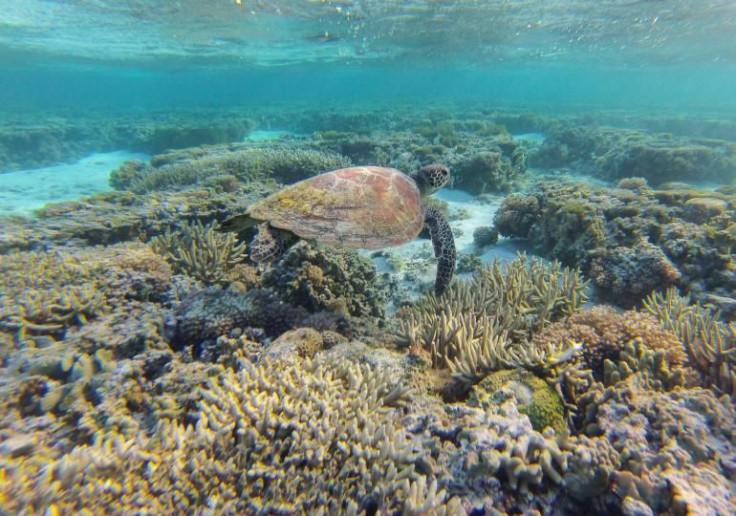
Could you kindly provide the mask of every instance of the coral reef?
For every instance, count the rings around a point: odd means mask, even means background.
[[[169,229],[165,234],[155,237],[151,241],[152,248],[158,253],[166,257],[172,264],[176,272],[184,273],[198,280],[207,285],[224,282],[228,278],[228,274],[233,267],[246,258],[246,247],[244,243],[237,244],[235,235],[231,233],[224,234],[216,231],[216,225],[212,223],[205,225],[198,221],[194,224],[183,223],[179,229],[173,232]]]
[[[2,505],[4,510],[57,511],[64,512],[77,510],[133,512],[150,509],[160,513],[205,510],[224,512],[280,513],[309,511],[356,514],[360,511],[389,510],[457,512],[456,502],[444,507],[447,495],[436,482],[414,471],[421,457],[402,436],[406,431],[396,425],[396,406],[404,402],[404,390],[384,381],[379,373],[365,366],[316,366],[307,361],[297,367],[256,367],[245,362],[238,373],[227,370],[211,380],[208,388],[202,391],[196,426],[162,419],[152,437],[140,433],[131,439],[113,431],[100,432],[90,444],[80,444],[61,455],[33,440],[11,445],[14,452],[2,455]]]
[[[311,312],[329,310],[355,316],[381,317],[384,313],[387,293],[373,263],[352,250],[311,246],[303,242],[294,246],[265,273],[263,280],[263,285],[274,290],[283,301],[304,307]]]
[[[273,179],[282,182],[291,183],[318,173],[349,166],[350,160],[340,155],[312,150],[287,147],[275,148],[259,148],[245,143],[191,149],[155,156],[149,166],[138,161],[125,163],[111,174],[111,185],[118,189],[130,190],[137,193],[143,193],[159,190],[175,190],[200,185],[216,185],[225,186],[227,181],[250,182],[267,179]]]
[[[651,190],[639,180],[622,183],[622,188],[595,188],[580,184],[544,183],[528,194],[508,196],[495,215],[494,223],[502,236],[528,238],[541,254],[581,268],[593,281],[602,296],[624,307],[633,307],[655,288],[681,287],[704,300],[717,301],[712,296],[720,296],[723,303],[736,296],[736,269],[731,252],[730,233],[732,207],[726,212],[698,208],[698,220],[704,220],[702,213],[713,214],[704,224],[692,224],[694,206],[708,205],[735,206],[725,194],[699,192],[693,189]],[[702,203],[687,203],[702,199]]]
[[[610,180],[615,180],[629,176],[643,177],[653,186],[667,181],[708,180],[730,183],[734,178],[736,167],[736,152],[728,142],[710,139],[677,137],[670,134],[651,134],[640,131],[588,125],[569,125],[562,123],[550,128],[541,148],[531,156],[530,161],[534,166],[549,167],[572,166],[579,170],[586,171]]]
[[[719,142],[610,129],[544,117],[474,108],[432,109],[420,114],[397,110],[323,110],[266,114],[255,109],[244,117],[177,124],[177,116],[152,125],[144,119],[131,141],[154,148],[242,139],[243,129],[290,127],[304,136],[171,151],[144,162],[129,162],[114,174],[118,191],[46,206],[35,219],[3,219],[0,234],[0,512],[11,514],[211,514],[731,514],[736,512],[736,404],[736,269],[731,252],[736,248],[735,187],[700,192],[683,183],[660,184],[666,166],[685,179],[709,169],[703,177],[725,179],[734,151]],[[358,253],[300,244],[267,271],[246,264],[244,247],[213,228],[284,183],[355,160],[414,170],[428,161],[445,161],[470,191],[504,189],[521,181],[526,151],[537,164],[580,167],[619,182],[614,189],[551,182],[506,198],[494,221],[499,234],[530,239],[540,252],[580,268],[525,257],[476,269],[478,256],[465,251],[462,265],[474,275],[451,286],[444,296],[405,297],[395,316],[386,316],[386,285],[371,262]],[[29,130],[15,162],[73,155],[75,151],[52,126],[47,137]],[[630,307],[654,289],[639,310],[586,305],[588,289],[581,270],[612,300]],[[397,250],[379,255],[415,285],[425,271]],[[735,126],[702,121],[679,130],[715,135]],[[547,144],[512,140],[506,129],[547,133]],[[498,237],[485,227],[474,239],[480,249]],[[632,125],[662,129],[661,121],[638,118]],[[115,130],[102,124],[98,141],[113,141]],[[9,162],[2,149],[9,137],[0,128],[0,163]],[[598,121],[617,121],[610,113]]]

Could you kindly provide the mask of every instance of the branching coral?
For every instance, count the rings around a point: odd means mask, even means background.
[[[676,289],[672,288],[663,293],[653,292],[644,302],[644,309],[656,316],[664,328],[674,332],[684,344],[691,365],[699,370],[705,375],[706,381],[720,391],[732,396],[736,395],[736,323],[724,323],[718,320],[718,315],[708,308],[703,307],[698,303],[690,304],[689,298],[680,296]]]
[[[682,343],[673,332],[663,329],[656,318],[649,314],[633,311],[619,313],[609,306],[600,305],[575,313],[565,320],[552,324],[532,337],[533,347],[552,344],[561,345],[567,341],[580,342],[582,356],[587,368],[591,369],[597,377],[601,378],[603,363],[608,359],[616,361],[629,342],[634,339],[643,340],[648,350],[663,351],[668,362],[674,366],[683,366],[688,358]]]
[[[93,512],[135,512],[147,509],[159,513],[212,511],[263,514],[278,514],[300,512],[355,514],[365,511],[450,511],[458,505],[443,506],[447,495],[432,479],[422,477],[413,470],[420,457],[397,424],[396,406],[406,402],[404,388],[388,383],[379,372],[365,366],[331,364],[318,366],[307,360],[301,367],[244,365],[240,372],[227,371],[213,379],[203,395],[196,426],[162,421],[152,437],[141,434],[128,439],[113,432],[100,433],[92,444],[81,445],[61,456],[49,453],[4,455],[0,460],[2,508],[11,512],[55,510],[72,513],[84,508]]]
[[[580,400],[581,412],[585,414],[583,427],[587,435],[606,438],[618,453],[621,461],[621,469],[614,475],[612,489],[620,500],[630,499],[655,512],[671,510],[684,513],[727,514],[733,513],[736,502],[729,480],[733,471],[732,464],[736,457],[733,436],[734,405],[725,397],[717,398],[712,390],[699,388],[677,389],[667,392],[649,390],[650,382],[638,372],[607,388],[600,383]]]
[[[194,224],[183,224],[179,230],[173,232],[169,229],[165,234],[153,238],[151,244],[153,249],[170,260],[177,271],[182,272],[209,285],[226,281],[228,271],[234,266],[246,258],[246,248],[245,243],[237,243],[237,236],[232,233],[221,233],[216,230],[216,223],[204,225],[199,221]]]
[[[99,263],[89,269],[79,260],[66,253],[29,252],[0,256],[0,326],[18,332],[19,338],[23,342],[27,333],[36,334],[60,334],[68,327],[74,324],[83,324],[89,319],[105,310],[106,298],[98,288],[94,276],[99,270]]]
[[[105,308],[105,297],[97,290],[95,282],[80,286],[71,286],[41,291],[33,291],[25,292],[15,299],[0,298],[0,326],[13,330],[19,330],[19,340],[25,339],[26,332],[35,333],[57,334],[61,332],[67,327],[76,323],[82,324],[86,323],[87,319],[100,313]]]
[[[527,260],[526,255],[522,255],[504,267],[497,261],[477,273],[472,280],[456,283],[441,299],[430,294],[412,308],[406,319],[400,321],[404,342],[409,345],[426,349],[430,352],[433,366],[440,367],[450,364],[466,378],[479,377],[503,364],[517,363],[521,356],[504,349],[507,338],[518,343],[556,320],[572,314],[580,309],[585,299],[586,284],[577,271],[561,267],[559,263],[546,264],[538,259]]]

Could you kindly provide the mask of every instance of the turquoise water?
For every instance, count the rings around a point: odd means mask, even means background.
[[[736,515],[736,4],[731,0],[390,1],[386,0],[0,0],[0,514],[208,514],[575,515]]]
[[[619,108],[715,111],[734,108],[733,81],[736,70],[736,52],[732,43],[736,22],[733,3],[723,0],[695,4],[686,1],[534,2],[200,2],[54,2],[35,0],[24,2],[4,2],[0,31],[1,93],[5,109],[78,107],[144,109],[202,106],[241,106],[298,102],[358,103],[385,102],[484,102],[564,109],[585,106]]]

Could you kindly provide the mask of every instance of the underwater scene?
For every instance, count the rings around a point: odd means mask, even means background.
[[[736,6],[732,0],[396,1],[380,0],[0,0],[0,515],[622,515],[734,515],[736,511]]]

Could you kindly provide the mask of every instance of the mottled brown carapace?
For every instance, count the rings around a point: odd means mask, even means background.
[[[423,227],[424,217],[420,193],[413,179],[394,169],[370,166],[343,169],[313,177],[295,184],[250,207],[249,214],[255,218],[268,221],[275,227],[288,230],[305,239],[316,239],[324,243],[354,248],[377,249],[398,245],[414,239]]]

